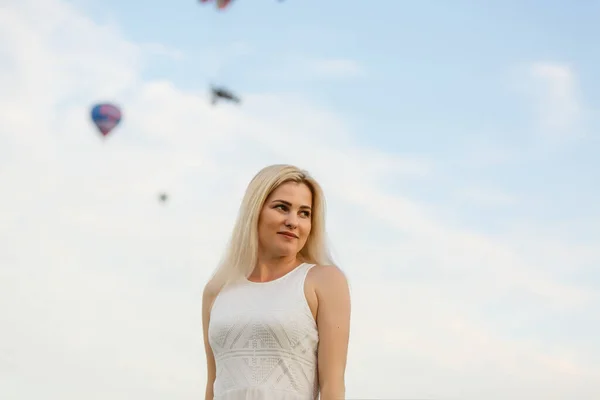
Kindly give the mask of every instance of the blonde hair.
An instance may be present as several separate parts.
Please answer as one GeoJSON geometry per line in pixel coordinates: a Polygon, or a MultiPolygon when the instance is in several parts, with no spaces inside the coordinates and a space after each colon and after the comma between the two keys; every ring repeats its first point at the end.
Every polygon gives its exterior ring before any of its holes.
{"type": "Polygon", "coordinates": [[[306,243],[299,253],[300,258],[305,262],[324,265],[334,264],[327,245],[325,225],[325,199],[321,186],[306,171],[292,165],[282,164],[276,164],[264,168],[257,173],[250,182],[243,198],[232,234],[223,256],[210,282],[211,286],[217,290],[230,283],[248,277],[255,267],[258,257],[258,223],[260,214],[265,201],[272,192],[282,184],[290,181],[306,184],[311,191],[313,200],[311,218],[311,231],[306,243]]]}

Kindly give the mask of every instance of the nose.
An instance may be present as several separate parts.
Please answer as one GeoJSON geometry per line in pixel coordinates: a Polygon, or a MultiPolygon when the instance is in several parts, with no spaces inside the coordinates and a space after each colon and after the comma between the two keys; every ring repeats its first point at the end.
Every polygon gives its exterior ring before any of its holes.
{"type": "Polygon", "coordinates": [[[289,215],[286,219],[285,224],[288,228],[293,229],[295,229],[297,226],[297,216],[295,215],[289,215]]]}

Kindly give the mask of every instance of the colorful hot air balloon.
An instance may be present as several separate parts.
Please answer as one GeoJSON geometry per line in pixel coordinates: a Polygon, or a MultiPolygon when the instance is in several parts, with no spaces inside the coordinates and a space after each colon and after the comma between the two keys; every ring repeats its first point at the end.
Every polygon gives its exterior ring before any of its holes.
{"type": "MultiPolygon", "coordinates": [[[[227,7],[232,0],[217,0],[216,3],[218,9],[223,9],[227,8],[227,7]]],[[[200,0],[201,3],[206,3],[210,1],[211,0],[200,0]]]]}
{"type": "MultiPolygon", "coordinates": [[[[229,5],[233,0],[216,0],[216,5],[218,9],[224,9],[228,7],[229,5]]],[[[207,3],[209,2],[213,0],[198,0],[202,3],[207,3]]],[[[281,2],[284,0],[279,0],[277,1],[281,2]]]]}
{"type": "Polygon", "coordinates": [[[101,134],[105,137],[120,123],[122,116],[121,110],[116,106],[112,104],[108,103],[103,103],[94,105],[91,111],[91,116],[92,120],[99,130],[101,134]]]}

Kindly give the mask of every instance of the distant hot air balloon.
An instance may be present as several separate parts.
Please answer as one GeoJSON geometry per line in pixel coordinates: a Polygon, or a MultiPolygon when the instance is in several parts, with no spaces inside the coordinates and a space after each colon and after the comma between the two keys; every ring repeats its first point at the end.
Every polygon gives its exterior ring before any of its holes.
{"type": "MultiPolygon", "coordinates": [[[[232,0],[217,0],[216,3],[218,9],[223,9],[227,8],[227,7],[232,0]]],[[[201,3],[206,3],[210,1],[211,0],[200,0],[201,3]]]]}
{"type": "Polygon", "coordinates": [[[220,98],[239,104],[242,101],[239,97],[227,89],[222,87],[216,87],[211,85],[211,90],[212,98],[211,102],[214,106],[220,98]]]}
{"type": "MultiPolygon", "coordinates": [[[[218,9],[224,9],[228,7],[233,0],[216,0],[216,5],[218,9]]],[[[198,0],[202,3],[207,3],[209,2],[213,0],[198,0]]],[[[279,2],[282,2],[284,0],[279,0],[279,2]]]]}
{"type": "Polygon", "coordinates": [[[112,104],[108,103],[102,103],[94,105],[91,111],[91,116],[92,120],[99,130],[101,134],[105,137],[120,123],[122,116],[121,110],[116,106],[112,104]]]}

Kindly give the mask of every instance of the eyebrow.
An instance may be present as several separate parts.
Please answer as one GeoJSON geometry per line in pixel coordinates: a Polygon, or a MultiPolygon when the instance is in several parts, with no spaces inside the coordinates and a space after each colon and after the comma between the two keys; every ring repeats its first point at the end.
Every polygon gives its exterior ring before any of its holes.
{"type": "MultiPolygon", "coordinates": [[[[272,203],[279,202],[291,207],[293,205],[289,202],[284,200],[278,199],[274,200],[273,199],[272,203]]],[[[299,207],[302,209],[306,209],[311,210],[311,207],[306,205],[303,205],[299,207]]]]}

